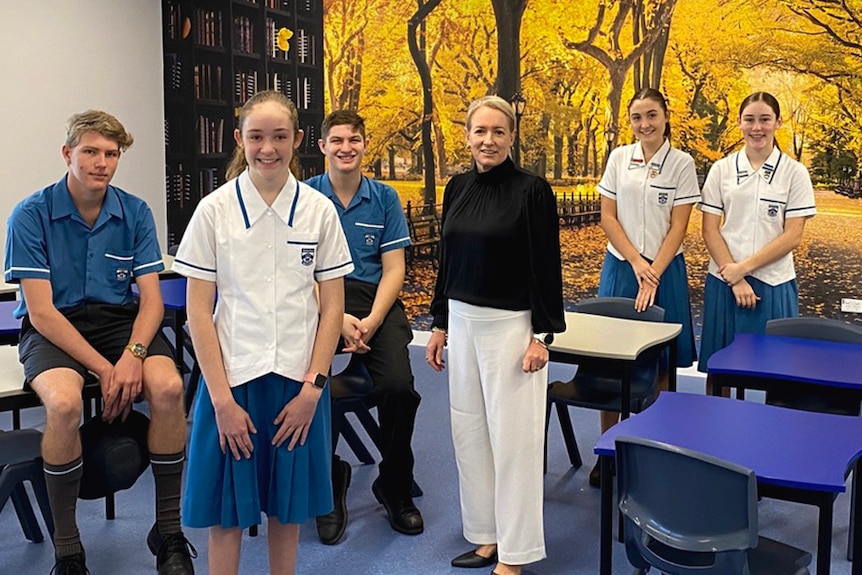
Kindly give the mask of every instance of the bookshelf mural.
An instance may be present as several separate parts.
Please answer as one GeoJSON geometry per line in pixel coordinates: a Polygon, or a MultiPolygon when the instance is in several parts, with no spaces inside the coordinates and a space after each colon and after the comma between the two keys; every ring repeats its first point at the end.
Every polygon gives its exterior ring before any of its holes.
{"type": "Polygon", "coordinates": [[[166,182],[169,246],[178,244],[198,201],[224,182],[224,170],[233,147],[233,133],[240,107],[256,92],[265,89],[279,90],[295,102],[307,137],[299,151],[305,178],[323,170],[323,160],[318,151],[315,135],[323,118],[323,5],[315,0],[162,0],[165,89],[165,118],[166,182]]]}

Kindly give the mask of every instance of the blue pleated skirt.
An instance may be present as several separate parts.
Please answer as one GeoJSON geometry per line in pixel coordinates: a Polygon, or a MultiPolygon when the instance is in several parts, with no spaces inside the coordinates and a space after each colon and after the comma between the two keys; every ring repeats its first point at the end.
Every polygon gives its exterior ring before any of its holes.
{"type": "MultiPolygon", "coordinates": [[[[661,277],[655,300],[655,304],[665,309],[665,322],[682,324],[682,330],[677,339],[677,367],[690,367],[696,358],[687,273],[683,254],[678,254],[670,263],[661,277]]],[[[636,298],[639,290],[638,284],[631,266],[628,262],[619,260],[608,251],[602,267],[598,292],[599,297],[623,297],[636,298]]]]}
{"type": "Polygon", "coordinates": [[[214,411],[203,377],[198,388],[189,448],[182,516],[184,525],[194,528],[202,528],[218,525],[224,528],[244,528],[261,523],[261,514],[277,518],[282,524],[301,524],[309,518],[329,513],[332,509],[330,397],[328,385],[320,398],[305,444],[288,451],[289,440],[277,448],[270,443],[278,428],[273,423],[280,410],[300,391],[302,383],[274,374],[270,374],[231,389],[239,405],[248,412],[257,430],[252,436],[253,453],[250,459],[235,460],[229,452],[221,453],[214,411]]]}
{"type": "Polygon", "coordinates": [[[772,319],[799,316],[798,297],[798,285],[795,279],[775,286],[771,286],[750,276],[746,280],[760,299],[753,310],[745,309],[738,306],[730,286],[712,274],[708,274],[705,284],[703,325],[698,370],[702,372],[707,372],[707,363],[712,354],[730,344],[737,333],[764,333],[767,322],[772,319]]]}

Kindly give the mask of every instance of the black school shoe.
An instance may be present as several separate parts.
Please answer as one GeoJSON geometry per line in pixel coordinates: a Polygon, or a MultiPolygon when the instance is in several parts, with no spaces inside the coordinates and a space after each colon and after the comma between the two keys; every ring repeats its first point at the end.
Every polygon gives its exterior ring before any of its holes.
{"type": "Polygon", "coordinates": [[[85,556],[82,552],[70,556],[56,557],[55,564],[49,575],[89,575],[89,571],[86,566],[85,556]]]}
{"type": "Polygon", "coordinates": [[[197,558],[197,551],[185,537],[182,532],[163,536],[158,533],[155,523],[147,535],[147,546],[156,558],[156,565],[159,575],[194,575],[193,558],[197,558]]]}
{"type": "MultiPolygon", "coordinates": [[[[601,462],[597,461],[591,471],[589,475],[589,485],[595,488],[601,488],[601,462]]],[[[611,462],[612,477],[616,475],[615,461],[611,462]]]]}
{"type": "Polygon", "coordinates": [[[346,504],[347,493],[351,478],[352,470],[350,466],[346,461],[338,459],[333,468],[332,478],[334,507],[332,512],[316,518],[317,533],[322,543],[329,545],[335,545],[341,540],[345,532],[348,520],[348,512],[346,504]]]}
{"type": "Polygon", "coordinates": [[[372,483],[372,491],[377,501],[385,507],[390,524],[395,531],[408,535],[418,535],[424,531],[424,522],[418,509],[414,504],[412,499],[409,495],[399,499],[387,497],[383,492],[379,484],[379,478],[372,483]]]}

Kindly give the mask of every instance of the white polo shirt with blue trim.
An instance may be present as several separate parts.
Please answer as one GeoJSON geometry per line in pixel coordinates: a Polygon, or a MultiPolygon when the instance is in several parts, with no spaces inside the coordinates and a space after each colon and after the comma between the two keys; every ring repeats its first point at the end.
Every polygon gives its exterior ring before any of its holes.
{"type": "Polygon", "coordinates": [[[254,186],[246,170],[201,200],[184,234],[172,270],[188,277],[216,283],[218,300],[214,319],[228,380],[232,388],[272,372],[301,382],[308,370],[318,323],[319,308],[314,289],[315,283],[345,276],[353,270],[349,250],[334,207],[328,199],[291,176],[271,206],[267,206],[254,186]]]}
{"type": "Polygon", "coordinates": [[[381,182],[363,176],[359,188],[347,207],[342,206],[332,187],[327,173],[313,177],[305,183],[318,190],[332,201],[338,214],[347,239],[355,269],[347,278],[378,285],[382,276],[382,254],[393,249],[406,248],[411,243],[407,224],[397,192],[391,187],[381,182]]]}
{"type": "MultiPolygon", "coordinates": [[[[804,166],[783,153],[776,147],[760,169],[755,171],[750,164],[744,149],[717,161],[710,170],[704,185],[700,210],[723,218],[720,231],[734,261],[739,262],[759,251],[770,242],[783,233],[785,220],[789,218],[814,216],[816,212],[813,187],[808,172],[804,166]]],[[[775,286],[796,278],[792,252],[774,262],[754,271],[751,275],[769,285],[775,286]]],[[[710,257],[709,273],[720,278],[717,263],[710,257]]]]}
{"type": "MultiPolygon", "coordinates": [[[[690,155],[671,147],[669,141],[665,141],[649,162],[645,161],[641,143],[618,147],[611,152],[606,169],[598,186],[599,193],[616,201],[617,218],[629,240],[641,254],[652,261],[656,256],[670,228],[672,211],[675,206],[697,203],[701,198],[694,163],[690,155]]],[[[608,242],[607,250],[621,261],[625,259],[621,253],[608,242]]],[[[676,254],[683,252],[681,245],[676,254]]]]}
{"type": "MultiPolygon", "coordinates": [[[[151,210],[145,201],[114,186],[108,186],[100,213],[92,228],[83,218],[73,202],[65,176],[57,183],[31,195],[17,205],[8,219],[5,258],[5,282],[16,283],[29,278],[50,280],[54,307],[62,311],[88,303],[127,304],[134,300],[131,287],[133,277],[161,271],[164,267],[151,210]]],[[[27,314],[27,307],[22,294],[21,302],[13,315],[20,318],[27,314]]]]}

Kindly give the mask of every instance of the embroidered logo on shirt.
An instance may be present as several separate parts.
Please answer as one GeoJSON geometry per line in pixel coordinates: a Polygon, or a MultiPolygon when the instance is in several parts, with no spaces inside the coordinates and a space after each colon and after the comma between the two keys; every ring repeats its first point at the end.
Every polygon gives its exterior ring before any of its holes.
{"type": "Polygon", "coordinates": [[[768,207],[767,211],[767,215],[770,217],[775,217],[778,215],[779,211],[779,206],[776,204],[769,204],[768,207]]]}
{"type": "Polygon", "coordinates": [[[307,266],[313,265],[314,257],[314,248],[301,248],[301,261],[302,265],[307,266]]]}
{"type": "Polygon", "coordinates": [[[115,275],[117,281],[126,281],[129,277],[129,270],[125,268],[117,268],[115,275]]]}
{"type": "Polygon", "coordinates": [[[661,205],[666,205],[668,200],[668,193],[666,192],[659,192],[658,197],[658,203],[661,205]]]}
{"type": "Polygon", "coordinates": [[[364,236],[365,245],[369,246],[373,246],[374,244],[374,238],[375,240],[374,234],[368,233],[364,236]]]}

